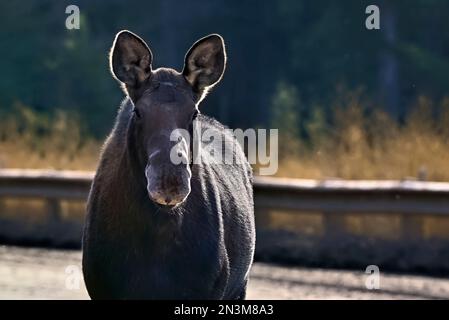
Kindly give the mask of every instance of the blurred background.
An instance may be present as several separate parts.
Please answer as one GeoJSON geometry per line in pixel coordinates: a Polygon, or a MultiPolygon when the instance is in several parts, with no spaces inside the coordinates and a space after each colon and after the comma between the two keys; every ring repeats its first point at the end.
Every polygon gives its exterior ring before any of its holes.
{"type": "MultiPolygon", "coordinates": [[[[55,172],[7,171],[12,168],[95,171],[101,145],[112,127],[123,93],[109,71],[108,54],[116,33],[124,28],[136,32],[150,45],[154,56],[153,67],[171,67],[181,71],[186,51],[197,39],[211,33],[219,33],[225,38],[229,62],[224,78],[202,104],[201,110],[232,128],[279,128],[279,170],[275,176],[302,180],[257,180],[255,189],[258,227],[258,260],[316,267],[362,268],[372,263],[392,271],[447,275],[449,270],[449,118],[449,2],[444,0],[374,1],[347,0],[343,3],[329,0],[302,1],[294,0],[272,1],[178,1],[174,0],[118,1],[81,0],[71,1],[29,0],[21,3],[4,1],[0,3],[0,170],[0,243],[78,248],[84,212],[84,198],[91,175],[63,174],[67,184],[81,183],[78,197],[57,194],[37,192],[49,184],[52,191],[65,187],[54,183],[55,172]],[[367,30],[365,9],[370,3],[380,7],[380,30],[367,30]],[[72,3],[80,8],[80,29],[67,30],[65,8],[72,3]],[[295,185],[293,191],[284,184],[295,185]]],[[[15,256],[4,248],[2,259],[15,256]]],[[[442,297],[449,297],[449,282],[443,291],[442,297]]]]}
{"type": "Polygon", "coordinates": [[[365,26],[367,1],[347,1],[344,6],[334,1],[211,1],[107,1],[76,1],[81,13],[80,30],[65,29],[65,9],[72,1],[28,1],[24,5],[8,2],[0,4],[1,20],[0,46],[2,50],[0,88],[0,167],[75,169],[95,169],[99,146],[111,128],[123,95],[108,68],[108,53],[115,34],[122,29],[128,29],[138,34],[148,42],[154,54],[154,65],[182,69],[184,55],[192,43],[204,35],[215,32],[222,34],[226,41],[229,60],[224,79],[203,104],[202,112],[215,117],[232,128],[281,128],[280,176],[307,178],[401,179],[405,177],[422,177],[429,180],[448,181],[449,167],[443,164],[448,157],[449,117],[449,3],[445,0],[376,1],[381,13],[381,30],[367,30],[365,26]]]}

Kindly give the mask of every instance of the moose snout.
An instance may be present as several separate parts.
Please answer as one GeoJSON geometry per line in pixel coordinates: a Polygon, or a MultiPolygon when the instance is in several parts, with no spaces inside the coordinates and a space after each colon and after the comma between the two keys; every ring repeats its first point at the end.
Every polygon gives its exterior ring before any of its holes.
{"type": "Polygon", "coordinates": [[[190,181],[191,174],[189,168],[178,166],[167,166],[164,168],[156,168],[155,166],[149,165],[146,170],[147,186],[148,194],[151,200],[158,204],[166,206],[174,206],[183,202],[188,196],[191,190],[190,181]]]}
{"type": "Polygon", "coordinates": [[[161,205],[168,206],[174,206],[178,204],[183,202],[187,196],[189,192],[169,192],[158,190],[150,190],[149,193],[150,198],[155,202],[161,205]]]}

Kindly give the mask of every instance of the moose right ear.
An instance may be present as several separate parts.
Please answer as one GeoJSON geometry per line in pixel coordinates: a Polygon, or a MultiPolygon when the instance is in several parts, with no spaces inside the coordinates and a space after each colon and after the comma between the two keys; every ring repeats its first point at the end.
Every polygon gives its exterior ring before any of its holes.
{"type": "Polygon", "coordinates": [[[130,31],[124,30],[117,33],[111,50],[110,59],[110,66],[114,77],[129,86],[137,87],[147,79],[151,74],[152,66],[151,66],[153,57],[151,51],[145,42],[139,37],[130,31]]]}
{"type": "Polygon", "coordinates": [[[219,82],[225,69],[226,61],[226,53],[223,38],[217,34],[212,34],[199,40],[190,48],[185,57],[185,61],[183,74],[186,79],[191,85],[196,92],[203,93],[210,87],[219,82]]]}

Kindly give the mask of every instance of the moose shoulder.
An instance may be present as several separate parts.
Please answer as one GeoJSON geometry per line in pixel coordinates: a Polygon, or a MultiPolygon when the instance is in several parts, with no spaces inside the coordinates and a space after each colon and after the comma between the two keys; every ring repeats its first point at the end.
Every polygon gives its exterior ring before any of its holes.
{"type": "Polygon", "coordinates": [[[89,294],[93,299],[244,299],[249,271],[253,258],[255,242],[254,212],[251,169],[240,146],[219,122],[199,114],[198,107],[208,90],[220,80],[225,69],[226,55],[223,40],[219,35],[211,35],[196,42],[186,55],[182,73],[166,68],[152,69],[153,55],[144,41],[129,31],[117,33],[111,52],[110,63],[113,76],[121,82],[127,96],[121,107],[114,127],[104,146],[99,165],[89,195],[83,239],[83,274],[89,294]],[[193,123],[222,137],[223,144],[211,144],[219,152],[232,152],[233,163],[216,163],[203,153],[198,161],[192,161],[192,143],[181,134],[174,140],[172,135],[181,129],[192,134],[193,123]],[[170,157],[174,152],[182,161],[174,163],[170,157]]]}

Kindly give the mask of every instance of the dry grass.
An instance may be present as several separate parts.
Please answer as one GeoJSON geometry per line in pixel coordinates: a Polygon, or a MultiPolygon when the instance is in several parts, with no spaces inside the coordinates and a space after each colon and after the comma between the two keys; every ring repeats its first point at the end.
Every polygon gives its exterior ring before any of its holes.
{"type": "Polygon", "coordinates": [[[22,105],[15,105],[15,116],[9,116],[0,120],[0,168],[38,168],[53,169],[94,170],[97,163],[101,142],[91,138],[86,138],[82,131],[79,119],[76,115],[64,112],[58,112],[51,116],[43,116],[22,105]]]}
{"type": "Polygon", "coordinates": [[[441,113],[436,117],[431,115],[433,107],[428,99],[422,97],[412,108],[405,122],[401,125],[394,121],[384,112],[374,112],[368,116],[364,114],[363,109],[357,94],[352,94],[347,97],[345,105],[336,105],[333,109],[334,128],[326,132],[312,132],[310,140],[306,142],[298,139],[295,143],[301,145],[298,149],[285,156],[281,154],[278,176],[305,178],[382,179],[417,179],[439,181],[449,181],[449,100],[445,99],[437,109],[441,113]]]}
{"type": "MultiPolygon", "coordinates": [[[[305,140],[297,139],[288,131],[280,129],[280,160],[278,176],[302,178],[387,179],[397,179],[412,178],[439,181],[449,181],[449,99],[444,100],[435,108],[428,99],[422,98],[413,106],[405,122],[399,125],[383,112],[365,113],[358,93],[349,93],[333,105],[332,129],[323,124],[322,115],[318,112],[315,120],[308,125],[309,138],[305,140]],[[440,110],[438,117],[432,116],[431,110],[440,110]]],[[[17,105],[14,116],[0,118],[0,167],[95,170],[102,142],[85,136],[77,116],[69,113],[59,112],[51,116],[42,116],[21,105],[17,105]]]]}

